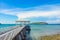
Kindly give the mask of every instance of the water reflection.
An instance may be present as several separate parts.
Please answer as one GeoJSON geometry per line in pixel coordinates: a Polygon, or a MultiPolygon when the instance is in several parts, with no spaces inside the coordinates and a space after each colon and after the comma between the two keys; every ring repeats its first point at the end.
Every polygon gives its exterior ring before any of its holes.
{"type": "Polygon", "coordinates": [[[26,32],[27,38],[26,40],[32,40],[32,37],[30,33],[28,32],[26,32]]]}
{"type": "Polygon", "coordinates": [[[26,25],[26,37],[27,39],[25,40],[32,40],[31,31],[31,29],[29,25],[26,25]]]}

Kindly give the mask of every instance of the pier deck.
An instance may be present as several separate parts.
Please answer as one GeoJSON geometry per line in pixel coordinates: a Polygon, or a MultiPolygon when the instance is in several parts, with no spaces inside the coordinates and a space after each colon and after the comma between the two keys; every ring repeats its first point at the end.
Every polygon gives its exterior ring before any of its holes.
{"type": "Polygon", "coordinates": [[[18,20],[17,22],[16,20],[16,26],[18,27],[13,28],[10,30],[6,32],[0,34],[0,40],[28,40],[29,39],[28,36],[30,33],[30,26],[29,25],[30,21],[22,21],[18,20]]]}
{"type": "Polygon", "coordinates": [[[12,30],[0,35],[0,40],[20,40],[24,39],[25,31],[26,33],[26,28],[24,27],[16,27],[16,28],[12,30]]]}

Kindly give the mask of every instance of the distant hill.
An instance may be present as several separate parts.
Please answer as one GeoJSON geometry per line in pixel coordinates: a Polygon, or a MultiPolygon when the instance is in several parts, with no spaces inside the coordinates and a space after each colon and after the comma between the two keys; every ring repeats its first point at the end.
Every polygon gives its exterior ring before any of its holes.
{"type": "Polygon", "coordinates": [[[33,24],[49,24],[45,22],[32,22],[34,23],[30,23],[33,24]]]}

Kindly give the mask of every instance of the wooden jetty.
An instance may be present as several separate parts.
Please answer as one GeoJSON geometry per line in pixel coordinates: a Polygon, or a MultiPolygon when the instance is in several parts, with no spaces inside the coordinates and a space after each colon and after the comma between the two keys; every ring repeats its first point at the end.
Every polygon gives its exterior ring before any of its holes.
{"type": "Polygon", "coordinates": [[[20,22],[19,23],[21,22],[20,26],[18,23],[17,26],[17,27],[10,31],[4,33],[0,35],[0,40],[26,40],[27,38],[26,32],[29,30],[26,30],[26,28],[25,24],[26,26],[30,21],[16,21],[16,23],[20,22]],[[19,26],[18,27],[18,25],[19,25],[19,26]],[[26,24],[26,23],[27,23],[27,24],[26,24]]]}

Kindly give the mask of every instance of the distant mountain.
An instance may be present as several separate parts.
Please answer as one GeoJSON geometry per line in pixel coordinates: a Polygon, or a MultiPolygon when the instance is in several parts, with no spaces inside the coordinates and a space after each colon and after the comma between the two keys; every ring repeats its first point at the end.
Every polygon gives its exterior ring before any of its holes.
{"type": "Polygon", "coordinates": [[[30,23],[33,24],[49,24],[45,22],[32,22],[34,23],[30,23]]]}

